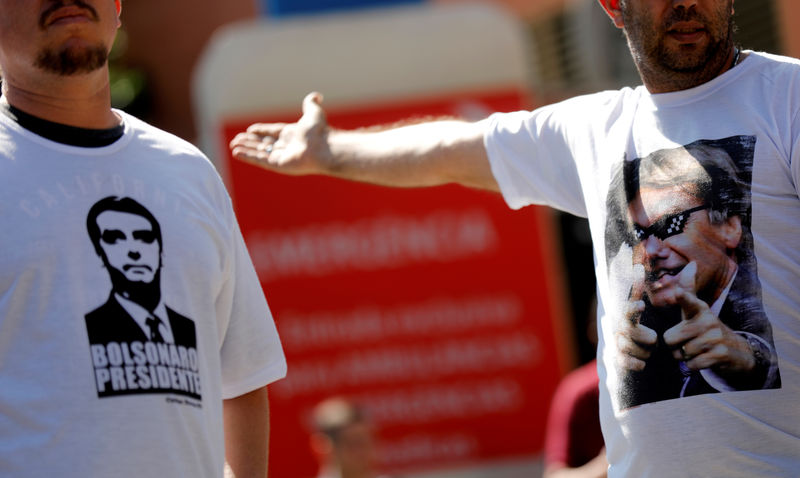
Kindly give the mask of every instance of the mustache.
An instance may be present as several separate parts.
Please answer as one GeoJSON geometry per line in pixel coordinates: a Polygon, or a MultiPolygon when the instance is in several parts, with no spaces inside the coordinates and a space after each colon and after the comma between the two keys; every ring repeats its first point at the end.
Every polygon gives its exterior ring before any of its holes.
{"type": "Polygon", "coordinates": [[[40,28],[44,28],[48,18],[58,10],[65,7],[72,6],[76,6],[89,12],[92,20],[97,21],[99,17],[95,8],[87,3],[83,0],[54,0],[40,16],[39,24],[40,28]]]}
{"type": "Polygon", "coordinates": [[[701,14],[697,12],[694,8],[684,9],[686,8],[679,8],[675,9],[672,9],[665,22],[669,31],[676,23],[683,22],[688,22],[692,21],[700,23],[704,25],[708,23],[706,18],[701,14]]]}

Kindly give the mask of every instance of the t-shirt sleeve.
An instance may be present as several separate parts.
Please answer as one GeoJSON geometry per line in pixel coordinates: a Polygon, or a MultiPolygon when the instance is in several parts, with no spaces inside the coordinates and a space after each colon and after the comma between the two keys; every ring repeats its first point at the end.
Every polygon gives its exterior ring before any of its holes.
{"type": "Polygon", "coordinates": [[[497,113],[484,120],[486,124],[484,142],[494,176],[509,207],[516,209],[532,204],[545,205],[586,218],[586,210],[577,166],[567,136],[566,123],[558,118],[564,116],[564,105],[552,105],[530,112],[497,113]]]}
{"type": "Polygon", "coordinates": [[[220,348],[223,398],[228,399],[250,392],[286,376],[287,366],[283,351],[274,321],[233,212],[229,210],[229,223],[231,227],[231,240],[229,270],[226,282],[216,304],[220,330],[220,348]]]}

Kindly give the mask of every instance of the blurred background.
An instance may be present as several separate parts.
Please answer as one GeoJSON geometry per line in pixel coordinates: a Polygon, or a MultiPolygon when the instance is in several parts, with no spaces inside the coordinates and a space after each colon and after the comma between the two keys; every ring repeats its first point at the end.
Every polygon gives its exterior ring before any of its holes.
{"type": "MultiPolygon", "coordinates": [[[[539,477],[547,412],[553,392],[563,375],[594,358],[591,328],[595,285],[589,226],[583,219],[533,206],[514,213],[495,195],[449,186],[427,190],[393,190],[320,178],[285,178],[231,160],[225,144],[252,121],[295,121],[305,92],[322,91],[332,126],[354,128],[425,116],[459,116],[478,120],[491,112],[533,108],[579,94],[640,84],[620,30],[615,29],[595,0],[499,0],[482,2],[451,0],[125,0],[122,27],[112,57],[113,104],[198,145],[212,158],[230,189],[240,223],[284,343],[289,364],[289,377],[272,387],[271,477],[310,478],[319,473],[312,416],[317,403],[331,397],[346,397],[362,406],[376,440],[376,470],[398,477],[539,477]]],[[[800,57],[800,30],[789,26],[800,18],[800,5],[794,0],[736,0],[737,42],[745,48],[800,57]]]]}

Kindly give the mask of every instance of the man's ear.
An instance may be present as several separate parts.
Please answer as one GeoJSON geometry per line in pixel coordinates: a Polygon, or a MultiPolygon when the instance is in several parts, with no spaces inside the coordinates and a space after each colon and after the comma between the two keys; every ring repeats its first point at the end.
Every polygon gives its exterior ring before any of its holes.
{"type": "Polygon", "coordinates": [[[620,29],[624,28],[624,23],[622,17],[622,12],[620,6],[620,0],[597,0],[601,5],[607,14],[612,20],[615,26],[620,29]]]}
{"type": "Polygon", "coordinates": [[[117,16],[117,28],[121,28],[121,18],[120,20],[122,6],[121,8],[121,0],[114,0],[117,16]]]}
{"type": "Polygon", "coordinates": [[[741,220],[739,216],[732,216],[727,218],[720,228],[721,237],[727,249],[732,250],[737,248],[741,240],[743,231],[742,230],[741,220]]]}

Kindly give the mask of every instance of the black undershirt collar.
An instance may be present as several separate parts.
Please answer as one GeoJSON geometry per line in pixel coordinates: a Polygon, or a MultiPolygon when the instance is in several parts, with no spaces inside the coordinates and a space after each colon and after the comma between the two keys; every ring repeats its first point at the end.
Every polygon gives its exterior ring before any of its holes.
{"type": "Polygon", "coordinates": [[[120,124],[112,128],[106,129],[90,129],[71,126],[42,119],[20,110],[9,104],[4,98],[0,98],[0,111],[22,127],[36,134],[52,141],[73,146],[91,148],[109,146],[124,135],[124,124],[120,124]]]}

